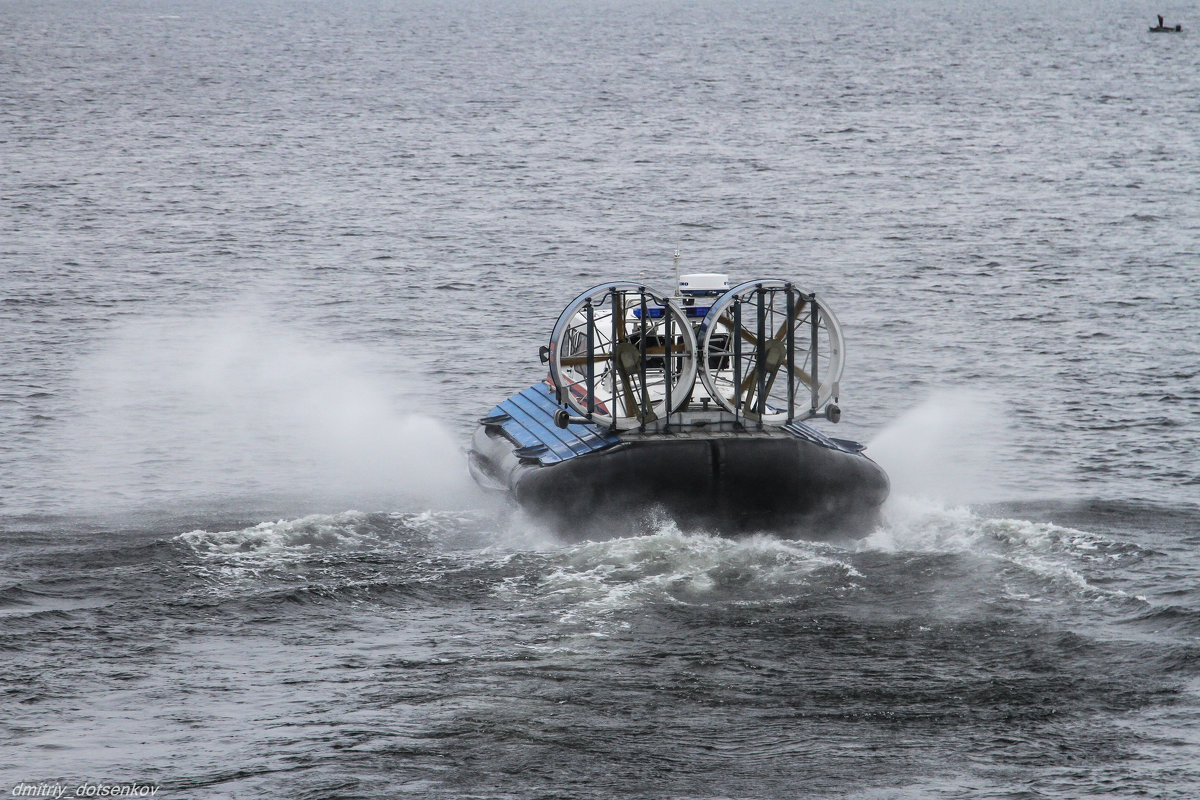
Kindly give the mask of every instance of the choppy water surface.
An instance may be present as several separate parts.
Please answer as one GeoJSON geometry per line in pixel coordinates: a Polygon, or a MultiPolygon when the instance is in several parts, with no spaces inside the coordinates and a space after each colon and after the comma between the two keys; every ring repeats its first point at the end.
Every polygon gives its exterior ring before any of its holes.
{"type": "Polygon", "coordinates": [[[1186,6],[1161,10],[1184,34],[1148,35],[1154,12],[1101,2],[1072,5],[888,3],[492,4],[350,2],[333,8],[283,3],[14,2],[0,9],[0,489],[0,673],[6,705],[0,784],[140,781],[171,797],[1194,797],[1200,790],[1200,559],[1200,345],[1194,276],[1200,268],[1200,53],[1186,6]],[[470,486],[460,451],[478,415],[540,376],[535,356],[561,306],[591,283],[627,276],[668,287],[674,248],[688,269],[791,276],[828,297],[849,338],[840,435],[864,439],[896,485],[884,524],[864,541],[822,546],[761,534],[733,542],[647,513],[636,536],[570,546],[470,486]]]}

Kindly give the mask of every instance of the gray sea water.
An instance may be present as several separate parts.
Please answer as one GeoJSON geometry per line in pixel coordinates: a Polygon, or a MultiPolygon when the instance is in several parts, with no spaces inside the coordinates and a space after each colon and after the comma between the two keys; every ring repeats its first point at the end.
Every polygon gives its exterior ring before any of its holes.
{"type": "Polygon", "coordinates": [[[3,0],[0,24],[0,791],[32,784],[156,786],[170,798],[968,798],[1195,797],[1200,791],[1200,316],[1200,19],[1195,4],[912,2],[382,2],[3,0]],[[762,533],[732,541],[647,513],[640,535],[569,546],[471,485],[461,451],[479,415],[543,375],[536,355],[561,307],[590,284],[627,277],[670,289],[674,249],[686,270],[787,277],[827,297],[847,332],[842,424],[827,432],[866,441],[895,484],[882,526],[861,542],[813,545],[762,533]],[[1158,12],[1183,33],[1148,34],[1158,12]]]}

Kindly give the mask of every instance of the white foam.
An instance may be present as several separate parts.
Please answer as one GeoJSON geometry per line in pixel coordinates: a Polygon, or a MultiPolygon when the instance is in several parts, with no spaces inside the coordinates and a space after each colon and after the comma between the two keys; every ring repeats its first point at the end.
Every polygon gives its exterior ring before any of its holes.
{"type": "MultiPolygon", "coordinates": [[[[879,550],[887,552],[970,553],[1003,565],[1010,565],[1077,594],[1094,598],[1127,597],[1126,593],[1092,585],[1081,570],[1084,561],[1091,560],[1106,542],[1095,534],[1050,523],[1007,518],[984,517],[963,506],[946,506],[929,499],[899,495],[891,497],[885,507],[883,523],[872,534],[856,544],[858,550],[879,550]]],[[[1011,597],[1037,603],[1041,598],[1013,588],[1011,597]]]]}
{"type": "Polygon", "coordinates": [[[312,515],[297,519],[265,522],[239,530],[210,532],[205,530],[194,530],[175,537],[203,556],[213,556],[257,558],[304,554],[323,549],[359,549],[378,544],[379,536],[363,525],[367,516],[355,510],[333,515],[312,515]]]}
{"type": "Polygon", "coordinates": [[[893,492],[884,507],[881,524],[868,536],[856,544],[857,549],[883,550],[888,552],[911,551],[925,551],[946,552],[972,549],[977,543],[977,535],[972,531],[976,516],[965,506],[948,506],[929,498],[909,496],[893,492]]]}
{"type": "Polygon", "coordinates": [[[815,571],[836,569],[845,581],[861,576],[852,565],[837,557],[839,550],[818,544],[783,540],[765,534],[736,540],[702,533],[684,533],[673,521],[663,520],[652,534],[568,546],[551,558],[557,562],[532,588],[513,581],[500,590],[511,595],[532,590],[536,599],[556,605],[563,622],[607,622],[623,625],[622,611],[658,602],[700,604],[727,597],[723,589],[744,597],[784,595],[812,582],[815,571]]]}
{"type": "Polygon", "coordinates": [[[500,512],[502,519],[495,540],[494,547],[534,552],[546,552],[564,549],[566,545],[551,526],[541,522],[521,510],[509,507],[500,512]]]}
{"type": "Polygon", "coordinates": [[[1022,550],[1046,552],[1069,552],[1085,556],[1098,550],[1107,542],[1095,534],[1050,523],[1008,518],[991,518],[982,516],[963,505],[947,505],[933,499],[893,493],[884,507],[881,524],[868,536],[856,544],[857,549],[885,550],[890,552],[909,551],[958,552],[1005,545],[1022,550]]]}

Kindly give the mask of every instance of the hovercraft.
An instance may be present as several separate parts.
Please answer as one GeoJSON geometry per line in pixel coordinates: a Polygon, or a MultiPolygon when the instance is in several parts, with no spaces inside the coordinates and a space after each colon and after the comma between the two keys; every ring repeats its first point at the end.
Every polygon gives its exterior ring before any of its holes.
{"type": "Polygon", "coordinates": [[[676,293],[670,297],[635,281],[606,283],[587,289],[563,309],[540,356],[548,377],[490,409],[473,436],[468,462],[474,479],[484,488],[507,493],[530,515],[550,523],[567,539],[604,538],[620,535],[620,522],[658,508],[679,522],[725,533],[768,530],[792,538],[827,539],[861,536],[870,531],[890,488],[887,476],[857,442],[827,436],[809,422],[818,418],[835,423],[840,419],[839,391],[844,359],[843,335],[836,316],[821,297],[783,279],[756,279],[730,288],[725,274],[701,273],[678,276],[676,293]]]}

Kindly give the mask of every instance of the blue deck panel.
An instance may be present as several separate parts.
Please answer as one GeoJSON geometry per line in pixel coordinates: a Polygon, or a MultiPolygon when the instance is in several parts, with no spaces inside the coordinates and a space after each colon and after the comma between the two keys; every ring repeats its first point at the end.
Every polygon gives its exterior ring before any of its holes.
{"type": "Polygon", "coordinates": [[[847,440],[840,440],[829,437],[815,428],[800,421],[795,421],[782,427],[794,435],[825,447],[851,453],[857,453],[865,449],[861,444],[847,440]]]}
{"type": "Polygon", "coordinates": [[[548,396],[544,396],[540,393],[531,393],[527,391],[510,398],[514,405],[526,412],[543,426],[547,424],[544,420],[549,419],[547,432],[563,444],[573,455],[589,451],[581,435],[575,431],[559,428],[553,424],[553,414],[558,407],[548,396]]]}
{"type": "Polygon", "coordinates": [[[555,461],[560,461],[576,455],[551,429],[558,430],[553,424],[552,418],[548,417],[537,408],[528,408],[526,403],[521,403],[522,395],[516,395],[507,401],[506,410],[514,420],[537,438],[540,443],[549,449],[548,457],[552,452],[555,461]]]}
{"type": "Polygon", "coordinates": [[[549,432],[568,444],[574,455],[580,455],[609,447],[622,441],[617,435],[598,425],[585,423],[568,425],[566,429],[561,429],[553,424],[553,415],[559,408],[552,389],[544,383],[534,386],[519,395],[522,401],[530,401],[536,403],[543,415],[549,432]]]}
{"type": "Polygon", "coordinates": [[[588,424],[571,424],[564,430],[554,424],[554,413],[559,407],[554,398],[553,390],[546,383],[539,383],[524,390],[494,407],[488,414],[488,418],[497,418],[505,434],[521,448],[534,448],[540,445],[547,449],[535,454],[542,465],[552,464],[612,446],[620,442],[618,436],[596,425],[588,424]]]}
{"type": "Polygon", "coordinates": [[[562,429],[553,424],[553,415],[557,407],[550,398],[539,390],[530,391],[538,387],[532,388],[511,398],[512,405],[529,415],[529,419],[538,425],[537,433],[550,448],[563,459],[591,451],[579,434],[569,429],[562,429]]]}
{"type": "MultiPolygon", "coordinates": [[[[552,388],[543,382],[528,388],[497,405],[489,412],[488,417],[495,420],[492,424],[500,425],[508,438],[516,444],[518,450],[528,450],[517,456],[528,458],[536,457],[541,465],[550,465],[613,446],[621,441],[619,436],[595,424],[570,424],[564,430],[553,423],[554,414],[559,408],[552,388]]],[[[795,421],[782,427],[791,434],[827,448],[850,453],[860,453],[864,446],[857,443],[830,438],[815,428],[800,421],[795,421]]]]}
{"type": "Polygon", "coordinates": [[[615,443],[620,440],[600,426],[591,424],[573,424],[564,429],[553,426],[553,416],[559,408],[552,390],[544,384],[539,384],[513,398],[516,402],[534,404],[550,422],[550,432],[568,444],[575,453],[581,454],[615,443]]]}

